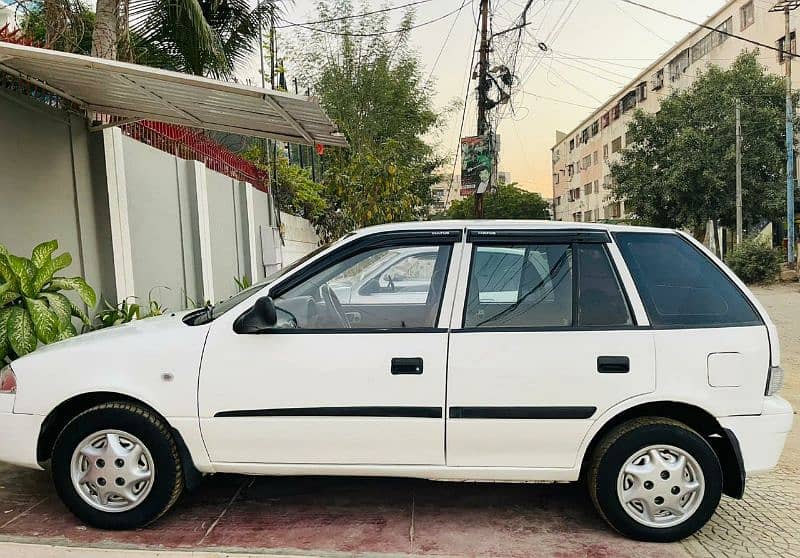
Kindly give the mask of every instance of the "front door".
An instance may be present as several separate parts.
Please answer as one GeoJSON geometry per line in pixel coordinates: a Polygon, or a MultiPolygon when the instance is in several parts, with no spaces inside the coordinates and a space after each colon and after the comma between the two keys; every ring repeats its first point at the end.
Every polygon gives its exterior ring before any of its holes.
{"type": "Polygon", "coordinates": [[[468,277],[456,298],[463,301],[463,309],[454,311],[454,329],[451,335],[448,379],[447,464],[451,466],[483,466],[562,468],[575,467],[578,448],[595,418],[626,398],[652,391],[655,386],[654,350],[651,330],[638,327],[610,256],[610,237],[603,231],[553,231],[470,231],[466,247],[471,260],[461,266],[468,277]]]}
{"type": "Polygon", "coordinates": [[[428,231],[398,236],[375,235],[351,241],[271,289],[279,321],[274,328],[254,334],[237,334],[232,326],[235,316],[212,326],[203,357],[199,395],[199,409],[203,437],[213,463],[334,464],[444,464],[444,408],[448,329],[450,309],[441,310],[443,297],[452,301],[456,281],[447,281],[451,266],[458,266],[461,231],[428,231]],[[406,262],[391,277],[377,273],[385,263],[399,263],[398,257],[406,262]]]}

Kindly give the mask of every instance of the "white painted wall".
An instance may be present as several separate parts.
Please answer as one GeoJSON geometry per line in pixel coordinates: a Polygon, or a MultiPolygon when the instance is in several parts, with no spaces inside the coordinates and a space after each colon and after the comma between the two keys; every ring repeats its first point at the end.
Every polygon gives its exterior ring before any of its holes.
{"type": "Polygon", "coordinates": [[[134,295],[144,305],[150,295],[171,311],[185,307],[188,298],[201,305],[205,300],[220,301],[236,293],[234,277],[246,276],[255,282],[265,277],[267,260],[288,264],[316,248],[319,240],[309,221],[281,212],[285,244],[266,254],[261,238],[265,232],[271,239],[276,223],[268,194],[207,168],[199,162],[181,159],[123,135],[117,127],[90,133],[83,119],[56,111],[21,96],[0,92],[0,234],[0,242],[16,253],[27,254],[38,242],[58,238],[62,249],[72,253],[74,262],[64,274],[85,276],[101,298],[113,303],[134,295]]]}
{"type": "Polygon", "coordinates": [[[317,248],[320,244],[320,239],[311,223],[306,219],[282,212],[281,211],[280,215],[283,232],[284,244],[282,248],[283,258],[283,265],[289,264],[317,248]]]}

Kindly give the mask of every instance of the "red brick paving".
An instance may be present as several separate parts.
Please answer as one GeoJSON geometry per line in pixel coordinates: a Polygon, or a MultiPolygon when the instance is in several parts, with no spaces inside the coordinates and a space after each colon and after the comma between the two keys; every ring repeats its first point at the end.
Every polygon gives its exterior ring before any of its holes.
{"type": "Polygon", "coordinates": [[[626,540],[607,528],[594,511],[581,486],[575,485],[547,485],[440,483],[409,479],[241,477],[224,474],[207,479],[197,491],[186,495],[166,517],[146,529],[126,532],[107,532],[86,527],[70,514],[52,492],[49,473],[0,466],[0,538],[79,545],[93,545],[170,549],[230,549],[361,554],[406,554],[446,556],[567,557],[620,557],[653,558],[685,555],[679,545],[653,545],[626,540]]]}

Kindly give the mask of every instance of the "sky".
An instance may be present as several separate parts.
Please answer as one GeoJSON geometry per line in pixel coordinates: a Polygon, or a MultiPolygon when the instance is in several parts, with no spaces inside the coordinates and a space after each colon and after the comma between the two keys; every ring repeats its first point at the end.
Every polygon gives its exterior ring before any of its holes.
{"type": "MultiPolygon", "coordinates": [[[[644,68],[692,30],[692,26],[617,0],[533,0],[515,64],[517,78],[512,89],[512,102],[504,107],[497,128],[501,141],[500,170],[510,172],[512,180],[529,190],[536,191],[549,198],[552,194],[550,149],[554,143],[556,130],[570,131],[584,118],[624,86],[644,68]],[[547,45],[545,53],[538,44],[547,45]]],[[[414,7],[418,24],[438,18],[464,5],[459,12],[411,32],[411,45],[419,54],[425,76],[432,76],[435,108],[443,109],[456,101],[463,103],[468,85],[467,79],[476,27],[477,0],[430,0],[414,7]]],[[[722,6],[725,0],[638,0],[642,3],[701,22],[722,6]]],[[[492,28],[495,32],[512,27],[517,20],[527,0],[491,0],[492,28]]],[[[457,152],[461,115],[461,110],[451,112],[441,133],[431,139],[451,161],[457,152]]],[[[489,64],[512,66],[516,34],[510,33],[496,39],[489,64]]],[[[297,0],[287,5],[285,18],[295,23],[317,20],[314,0],[297,0]]],[[[475,92],[472,80],[462,136],[476,134],[475,92]]],[[[371,0],[369,9],[406,4],[412,0],[371,0]]],[[[255,61],[242,75],[258,81],[257,65],[255,61]]],[[[403,10],[396,10],[393,21],[398,21],[403,10]]]]}

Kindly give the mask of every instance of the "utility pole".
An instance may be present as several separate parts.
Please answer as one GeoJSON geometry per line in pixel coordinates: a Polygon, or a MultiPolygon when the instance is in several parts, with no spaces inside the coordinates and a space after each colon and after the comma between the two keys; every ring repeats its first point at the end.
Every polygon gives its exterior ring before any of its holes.
{"type": "Polygon", "coordinates": [[[796,258],[795,220],[794,203],[795,180],[794,173],[794,145],[793,108],[791,94],[792,89],[791,78],[791,65],[793,55],[791,45],[790,12],[800,7],[798,0],[779,0],[769,12],[784,12],[785,32],[783,43],[782,54],[785,65],[786,97],[785,102],[786,150],[787,154],[786,163],[787,223],[787,261],[790,265],[794,265],[796,258]]]}
{"type": "MultiPolygon", "coordinates": [[[[263,19],[262,10],[259,10],[259,31],[258,35],[259,39],[259,48],[260,64],[261,84],[261,88],[264,89],[266,88],[265,64],[263,50],[263,30],[264,24],[263,19]]],[[[259,9],[261,5],[259,0],[259,9]]]]}
{"type": "MultiPolygon", "coordinates": [[[[489,128],[487,118],[488,92],[490,87],[488,78],[489,52],[488,22],[489,14],[489,0],[480,0],[480,6],[481,28],[481,38],[479,54],[478,89],[478,105],[477,128],[477,135],[483,137],[489,128]]],[[[475,217],[479,219],[483,218],[484,214],[484,192],[478,192],[479,185],[477,186],[475,196],[475,217]]]]}
{"type": "Polygon", "coordinates": [[[737,98],[735,104],[736,126],[736,242],[738,246],[742,241],[743,220],[742,217],[742,191],[741,168],[741,145],[742,141],[741,126],[741,120],[740,99],[737,98]]]}

